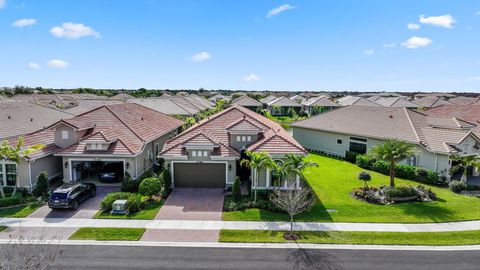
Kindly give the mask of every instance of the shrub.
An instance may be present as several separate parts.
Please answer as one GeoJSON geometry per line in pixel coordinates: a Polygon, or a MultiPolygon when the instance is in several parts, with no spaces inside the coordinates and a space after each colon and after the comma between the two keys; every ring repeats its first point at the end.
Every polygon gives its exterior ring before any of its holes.
{"type": "Polygon", "coordinates": [[[148,170],[146,171],[141,175],[139,179],[140,179],[140,182],[144,180],[144,179],[151,178],[156,178],[157,176],[152,170],[148,170]]]}
{"type": "Polygon", "coordinates": [[[429,174],[427,170],[423,168],[419,167],[417,167],[415,171],[415,180],[421,183],[425,183],[427,182],[427,178],[429,174]]]}
{"type": "Polygon", "coordinates": [[[450,190],[456,193],[460,193],[462,191],[467,189],[467,184],[461,181],[455,180],[449,183],[448,186],[450,190]]]}
{"type": "Polygon", "coordinates": [[[162,189],[162,195],[164,198],[167,197],[171,190],[171,183],[172,185],[171,179],[171,175],[169,171],[170,170],[164,170],[161,175],[162,189]]]}
{"type": "Polygon", "coordinates": [[[375,161],[372,166],[372,170],[373,170],[380,173],[387,175],[389,175],[389,171],[390,167],[388,163],[384,161],[378,160],[379,161],[375,161]]]}
{"type": "Polygon", "coordinates": [[[121,191],[126,192],[138,192],[139,186],[141,181],[139,180],[133,180],[128,172],[126,172],[124,178],[121,183],[121,191]]]}
{"type": "Polygon", "coordinates": [[[0,207],[4,207],[16,205],[23,203],[23,197],[22,193],[16,193],[15,195],[6,197],[7,198],[0,198],[0,207]]]}
{"type": "Polygon", "coordinates": [[[162,190],[162,181],[158,178],[147,178],[142,180],[139,187],[139,193],[142,195],[151,197],[151,196],[159,194],[162,190]]]}
{"type": "Polygon", "coordinates": [[[368,186],[368,182],[371,181],[371,175],[367,172],[364,171],[359,173],[358,178],[360,181],[364,182],[364,188],[367,188],[368,186]]]}
{"type": "Polygon", "coordinates": [[[33,193],[34,196],[39,197],[46,198],[48,195],[48,187],[49,183],[48,182],[48,173],[44,171],[38,175],[37,180],[36,186],[32,193],[33,193]]]}
{"type": "Polygon", "coordinates": [[[405,179],[415,180],[416,178],[416,169],[417,167],[409,165],[401,164],[396,166],[396,177],[402,178],[405,179]]]}
{"type": "Polygon", "coordinates": [[[238,177],[236,177],[232,188],[232,198],[235,200],[239,200],[241,196],[240,178],[238,177]]]}
{"type": "Polygon", "coordinates": [[[357,155],[356,158],[356,165],[364,169],[366,169],[371,170],[375,161],[376,160],[367,155],[357,155]]]}
{"type": "Polygon", "coordinates": [[[359,154],[354,152],[348,151],[346,151],[345,160],[351,163],[356,163],[357,157],[359,154]]]}
{"type": "Polygon", "coordinates": [[[144,205],[142,197],[140,194],[132,193],[130,194],[129,195],[127,201],[127,206],[128,210],[130,213],[134,213],[140,211],[142,208],[143,210],[144,205]]]}
{"type": "Polygon", "coordinates": [[[101,207],[102,211],[107,212],[112,210],[112,204],[117,200],[127,200],[127,208],[130,213],[134,213],[139,211],[144,208],[144,200],[143,200],[141,195],[133,193],[125,192],[112,192],[114,193],[110,193],[102,200],[101,205],[101,207]]]}
{"type": "Polygon", "coordinates": [[[414,187],[405,185],[401,185],[387,190],[386,193],[387,197],[391,198],[400,197],[410,197],[417,196],[417,192],[414,187]]]}

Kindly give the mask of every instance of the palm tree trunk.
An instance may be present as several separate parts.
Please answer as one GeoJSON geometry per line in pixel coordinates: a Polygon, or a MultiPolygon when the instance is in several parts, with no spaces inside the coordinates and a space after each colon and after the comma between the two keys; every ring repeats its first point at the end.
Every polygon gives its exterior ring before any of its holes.
{"type": "Polygon", "coordinates": [[[392,161],[390,164],[390,187],[395,187],[395,162],[392,161]]]}
{"type": "Polygon", "coordinates": [[[5,197],[5,193],[3,188],[3,184],[0,184],[0,194],[2,199],[6,198],[5,197]]]}

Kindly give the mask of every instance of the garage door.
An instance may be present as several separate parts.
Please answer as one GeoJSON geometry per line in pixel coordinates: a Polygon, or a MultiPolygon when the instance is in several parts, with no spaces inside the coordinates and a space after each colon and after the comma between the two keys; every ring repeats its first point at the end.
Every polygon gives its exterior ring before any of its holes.
{"type": "Polygon", "coordinates": [[[225,184],[226,174],[225,164],[209,163],[175,163],[174,166],[174,187],[195,188],[225,188],[225,184]]]}

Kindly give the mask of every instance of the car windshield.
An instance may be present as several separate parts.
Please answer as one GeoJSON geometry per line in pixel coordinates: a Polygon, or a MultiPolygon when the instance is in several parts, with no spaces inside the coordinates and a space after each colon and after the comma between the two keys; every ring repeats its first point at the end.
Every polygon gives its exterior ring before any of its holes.
{"type": "Polygon", "coordinates": [[[57,192],[59,193],[54,193],[51,195],[51,199],[56,200],[62,199],[66,199],[67,197],[67,193],[63,192],[57,192]]]}

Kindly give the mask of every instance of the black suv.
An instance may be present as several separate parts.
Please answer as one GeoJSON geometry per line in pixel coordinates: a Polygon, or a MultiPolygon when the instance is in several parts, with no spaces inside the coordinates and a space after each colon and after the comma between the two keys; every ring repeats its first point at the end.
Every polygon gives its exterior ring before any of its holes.
{"type": "Polygon", "coordinates": [[[76,210],[79,206],[79,203],[91,197],[96,196],[96,188],[95,184],[89,183],[77,183],[74,182],[70,183],[66,183],[54,190],[50,197],[48,202],[48,206],[52,209],[59,208],[68,208],[76,210]]]}

